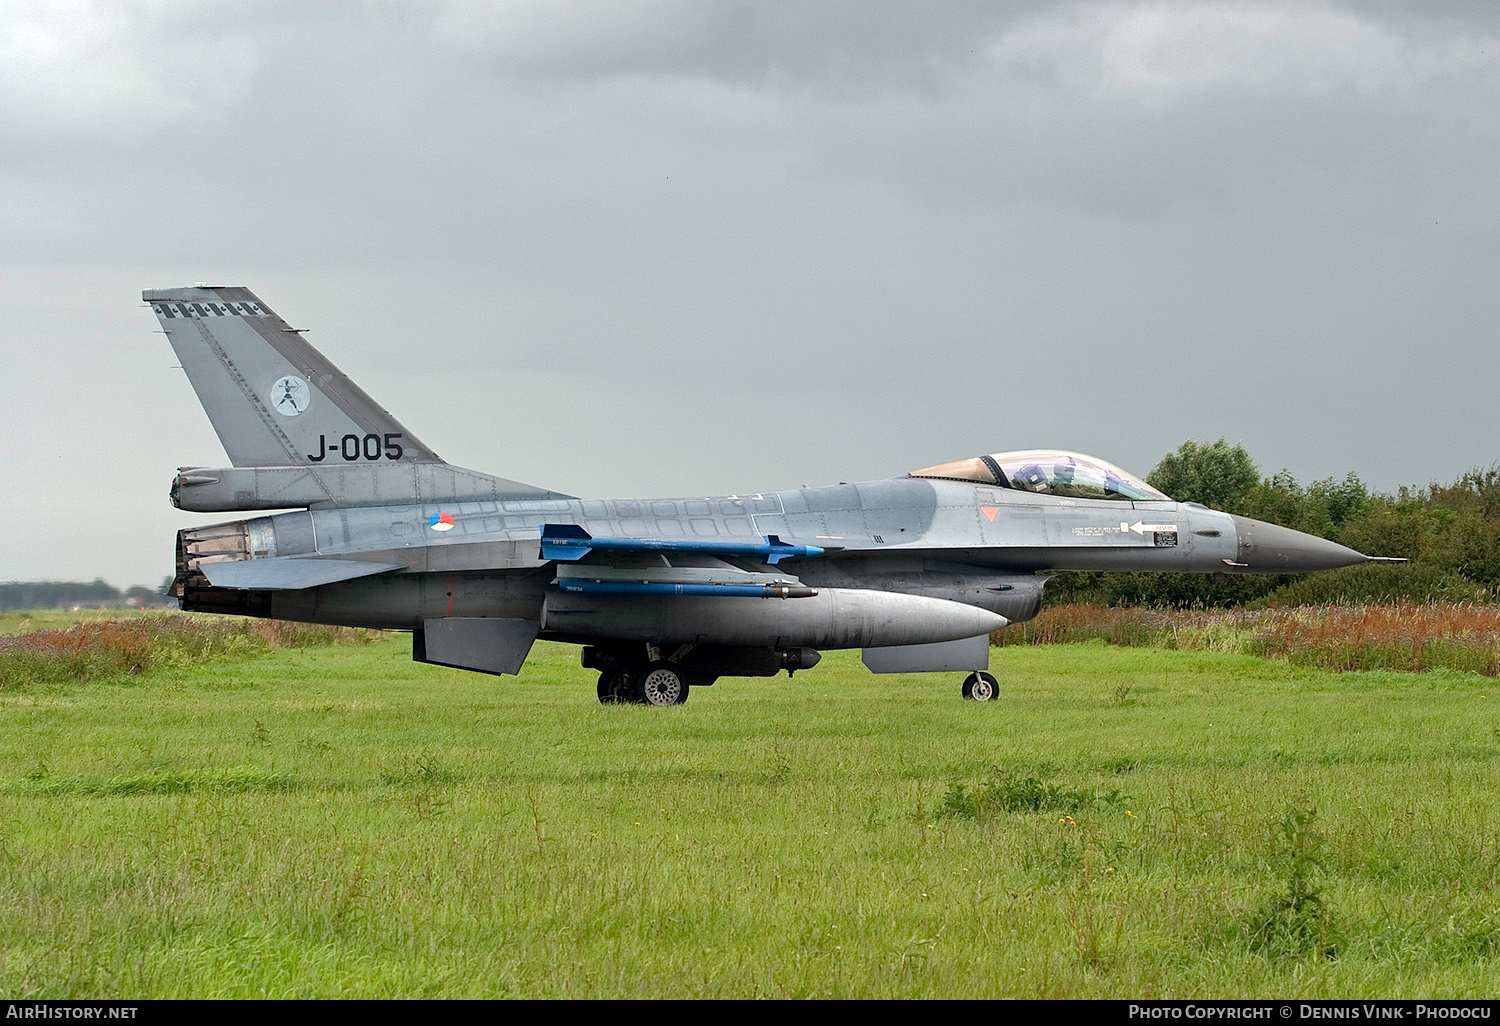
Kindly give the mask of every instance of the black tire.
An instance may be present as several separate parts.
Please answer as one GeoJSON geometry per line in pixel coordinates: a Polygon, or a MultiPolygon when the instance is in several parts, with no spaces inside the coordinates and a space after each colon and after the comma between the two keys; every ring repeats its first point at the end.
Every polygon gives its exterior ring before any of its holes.
{"type": "Polygon", "coordinates": [[[686,679],[676,667],[666,662],[657,662],[650,665],[635,678],[634,685],[634,699],[643,704],[662,706],[680,704],[686,701],[689,689],[686,679]]]}
{"type": "Polygon", "coordinates": [[[995,677],[984,670],[969,674],[962,683],[962,694],[965,699],[982,702],[994,700],[998,694],[998,683],[995,677]]]}
{"type": "Polygon", "coordinates": [[[597,687],[598,699],[602,704],[612,704],[633,701],[632,678],[628,671],[610,670],[600,674],[597,687]]]}

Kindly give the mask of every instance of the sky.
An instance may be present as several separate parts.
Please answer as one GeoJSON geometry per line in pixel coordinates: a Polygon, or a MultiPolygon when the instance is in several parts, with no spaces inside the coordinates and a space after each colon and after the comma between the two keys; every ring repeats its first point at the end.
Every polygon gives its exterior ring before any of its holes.
{"type": "Polygon", "coordinates": [[[723,494],[882,478],[980,453],[1041,446],[1088,452],[1142,475],[1186,439],[1244,444],[1266,475],[1286,468],[1302,483],[1353,472],[1377,491],[1447,480],[1500,461],[1500,9],[1494,3],[1214,3],[737,2],[89,2],[5,0],[0,26],[0,580],[103,578],[121,588],[169,576],[176,530],[231,518],[177,512],[166,497],[175,467],[228,462],[140,291],[202,282],[249,287],[447,461],[576,495],[625,497],[723,494]]]}

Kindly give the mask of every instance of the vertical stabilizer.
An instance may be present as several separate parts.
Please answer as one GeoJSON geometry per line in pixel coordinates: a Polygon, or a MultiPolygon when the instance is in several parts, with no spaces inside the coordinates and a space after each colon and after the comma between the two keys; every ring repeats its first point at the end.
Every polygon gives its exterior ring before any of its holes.
{"type": "Polygon", "coordinates": [[[234,467],[333,466],[354,463],[442,463],[441,459],[246,288],[203,286],[143,291],[143,299],[152,306],[234,467]]]}

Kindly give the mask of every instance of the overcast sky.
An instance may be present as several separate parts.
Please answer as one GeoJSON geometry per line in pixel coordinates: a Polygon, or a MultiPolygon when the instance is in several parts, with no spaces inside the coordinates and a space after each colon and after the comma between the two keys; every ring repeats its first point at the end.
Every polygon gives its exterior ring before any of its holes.
{"type": "Polygon", "coordinates": [[[1267,474],[1286,467],[1302,482],[1353,471],[1377,490],[1444,480],[1500,460],[1500,5],[1492,3],[938,3],[934,2],[84,3],[0,2],[0,428],[0,580],[103,577],[121,587],[170,575],[175,530],[220,519],[172,510],[166,495],[174,467],[228,462],[140,291],[201,282],[248,286],[448,461],[578,495],[707,495],[879,478],[984,452],[1048,445],[1093,453],[1143,475],[1186,438],[1242,442],[1267,474]]]}

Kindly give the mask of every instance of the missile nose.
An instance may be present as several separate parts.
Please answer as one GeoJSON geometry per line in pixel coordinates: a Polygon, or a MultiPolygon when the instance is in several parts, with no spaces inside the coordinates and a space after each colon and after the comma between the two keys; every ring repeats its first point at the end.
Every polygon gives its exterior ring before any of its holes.
{"type": "Polygon", "coordinates": [[[1330,569],[1369,562],[1371,558],[1350,548],[1313,535],[1249,518],[1231,514],[1237,537],[1237,562],[1252,572],[1291,573],[1330,569]]]}

